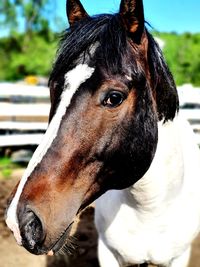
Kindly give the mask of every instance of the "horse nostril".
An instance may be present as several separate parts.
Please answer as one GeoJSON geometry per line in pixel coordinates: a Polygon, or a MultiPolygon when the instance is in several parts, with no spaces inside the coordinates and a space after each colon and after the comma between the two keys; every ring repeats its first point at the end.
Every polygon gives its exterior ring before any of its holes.
{"type": "Polygon", "coordinates": [[[27,211],[23,216],[23,219],[20,225],[20,230],[22,237],[22,242],[25,247],[31,252],[36,250],[36,247],[44,241],[44,236],[45,238],[43,227],[41,221],[36,215],[35,213],[31,211],[27,211]]]}

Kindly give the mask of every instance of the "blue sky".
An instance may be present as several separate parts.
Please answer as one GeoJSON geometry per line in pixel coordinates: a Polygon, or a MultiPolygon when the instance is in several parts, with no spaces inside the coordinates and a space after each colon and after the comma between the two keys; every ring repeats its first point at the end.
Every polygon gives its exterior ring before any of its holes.
{"type": "MultiPolygon", "coordinates": [[[[143,0],[144,4],[145,12],[145,17],[148,22],[158,31],[166,31],[168,32],[175,31],[179,33],[186,32],[200,32],[200,0],[143,0]]],[[[103,13],[113,13],[117,11],[119,7],[120,0],[80,0],[90,15],[94,14],[103,13]]],[[[56,11],[64,20],[65,16],[65,0],[59,0],[57,3],[56,11]]]]}
{"type": "MultiPolygon", "coordinates": [[[[200,32],[200,0],[143,0],[144,4],[146,22],[147,20],[155,30],[160,31],[171,32],[173,31],[178,33],[189,32],[195,33],[196,32],[200,32]]],[[[103,13],[114,13],[118,11],[120,3],[120,0],[80,0],[89,14],[91,15],[103,13]]],[[[56,0],[51,2],[50,3],[50,8],[46,15],[51,14],[51,12],[55,12],[55,14],[61,18],[61,22],[56,24],[56,29],[60,31],[64,30],[67,26],[67,22],[65,10],[66,0],[56,0]]],[[[7,28],[0,28],[0,36],[7,35],[9,31],[7,28]]],[[[24,24],[23,20],[19,18],[20,27],[20,31],[23,31],[24,24]]],[[[51,27],[55,30],[55,22],[51,22],[51,27]]]]}

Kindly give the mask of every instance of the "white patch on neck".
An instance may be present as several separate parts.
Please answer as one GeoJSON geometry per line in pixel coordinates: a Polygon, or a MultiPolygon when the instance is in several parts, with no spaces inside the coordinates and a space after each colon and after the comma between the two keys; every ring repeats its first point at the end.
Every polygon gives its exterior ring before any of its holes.
{"type": "Polygon", "coordinates": [[[36,150],[32,157],[24,174],[20,182],[14,197],[8,209],[7,214],[6,223],[9,228],[13,231],[15,238],[18,244],[21,245],[22,242],[18,223],[17,214],[16,215],[17,209],[17,205],[22,192],[25,185],[29,177],[35,168],[41,161],[45,155],[47,151],[56,137],[63,117],[66,112],[66,110],[69,105],[74,94],[79,87],[83,83],[93,75],[94,69],[85,64],[80,64],[70,71],[65,75],[65,82],[63,91],[61,95],[61,99],[59,105],[55,114],[44,136],[43,140],[36,150]]]}

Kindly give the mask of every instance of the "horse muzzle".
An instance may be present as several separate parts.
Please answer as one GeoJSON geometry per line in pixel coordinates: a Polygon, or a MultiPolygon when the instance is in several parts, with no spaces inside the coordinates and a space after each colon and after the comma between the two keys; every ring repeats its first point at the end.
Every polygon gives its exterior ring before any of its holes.
{"type": "Polygon", "coordinates": [[[24,213],[21,221],[20,222],[19,227],[22,239],[22,245],[30,252],[37,255],[40,254],[44,254],[44,251],[40,249],[45,240],[46,234],[42,223],[38,216],[33,212],[33,211],[29,210],[24,213]]]}

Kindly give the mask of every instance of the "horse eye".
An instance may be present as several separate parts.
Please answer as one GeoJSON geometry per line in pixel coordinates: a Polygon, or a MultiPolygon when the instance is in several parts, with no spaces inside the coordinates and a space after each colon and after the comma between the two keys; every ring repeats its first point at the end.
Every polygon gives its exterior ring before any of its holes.
{"type": "Polygon", "coordinates": [[[125,98],[125,96],[122,92],[116,91],[112,91],[108,93],[103,101],[103,105],[108,107],[113,108],[118,106],[121,105],[125,98]]]}

